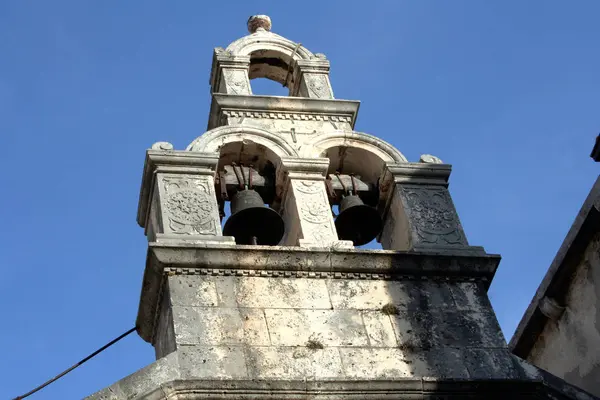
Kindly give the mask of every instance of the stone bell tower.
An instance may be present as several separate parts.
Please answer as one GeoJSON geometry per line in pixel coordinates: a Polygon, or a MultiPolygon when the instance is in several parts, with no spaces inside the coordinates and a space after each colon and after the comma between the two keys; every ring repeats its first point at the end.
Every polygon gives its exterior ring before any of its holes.
{"type": "Polygon", "coordinates": [[[182,151],[165,142],[156,143],[146,153],[137,219],[149,242],[137,322],[138,334],[155,348],[156,362],[88,398],[93,399],[397,399],[504,398],[515,394],[518,398],[593,399],[510,355],[486,293],[501,258],[468,243],[447,188],[451,167],[432,155],[423,155],[418,162],[409,162],[397,149],[375,136],[353,131],[360,102],[336,99],[329,80],[330,65],[326,57],[273,33],[269,17],[259,15],[248,19],[249,35],[214,51],[210,81],[212,99],[207,130],[182,151]],[[251,79],[265,77],[289,87],[289,97],[252,96],[251,79]],[[356,247],[376,239],[383,250],[367,250],[356,247]],[[229,203],[232,215],[224,218],[229,203]]]}

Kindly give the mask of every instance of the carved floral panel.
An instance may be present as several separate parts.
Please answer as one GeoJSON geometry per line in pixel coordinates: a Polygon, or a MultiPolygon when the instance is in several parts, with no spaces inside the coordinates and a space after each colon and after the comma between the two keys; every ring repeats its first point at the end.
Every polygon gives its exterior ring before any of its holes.
{"type": "Polygon", "coordinates": [[[205,177],[201,178],[181,177],[162,177],[162,184],[164,198],[160,199],[163,209],[163,215],[172,233],[203,235],[219,235],[220,233],[217,228],[218,214],[216,199],[212,189],[212,185],[209,178],[205,177]]]}
{"type": "Polygon", "coordinates": [[[323,181],[302,180],[292,182],[295,198],[295,203],[298,209],[298,214],[301,222],[302,236],[305,240],[326,245],[334,241],[338,240],[337,233],[334,226],[332,212],[326,193],[323,181]]]}
{"type": "Polygon", "coordinates": [[[454,245],[458,244],[463,245],[467,243],[447,188],[439,187],[402,186],[398,189],[402,196],[407,216],[408,217],[414,233],[418,236],[418,242],[429,244],[454,245]]]}

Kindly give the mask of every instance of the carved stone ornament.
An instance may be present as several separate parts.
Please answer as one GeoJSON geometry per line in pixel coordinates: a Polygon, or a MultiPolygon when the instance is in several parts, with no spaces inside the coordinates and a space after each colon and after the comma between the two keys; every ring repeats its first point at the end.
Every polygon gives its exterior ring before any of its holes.
{"type": "Polygon", "coordinates": [[[325,190],[323,181],[303,181],[295,182],[294,186],[296,194],[296,203],[298,207],[299,216],[302,222],[302,228],[303,238],[315,243],[326,244],[338,239],[332,223],[332,213],[325,190]]]}
{"type": "Polygon", "coordinates": [[[299,192],[307,194],[312,194],[319,193],[322,189],[321,185],[323,185],[323,183],[319,181],[301,181],[297,184],[296,188],[299,192]]]}
{"type": "Polygon", "coordinates": [[[249,18],[247,22],[247,27],[250,34],[254,33],[258,31],[270,31],[272,27],[272,23],[270,17],[266,15],[254,15],[249,18]]]}
{"type": "Polygon", "coordinates": [[[310,227],[310,229],[307,229],[308,233],[309,234],[305,236],[310,236],[315,243],[326,244],[330,243],[334,240],[337,240],[337,237],[333,237],[332,227],[329,222],[321,222],[320,224],[310,227]]]}
{"type": "Polygon", "coordinates": [[[420,156],[420,160],[418,160],[422,163],[426,163],[441,164],[444,162],[441,159],[435,156],[428,154],[424,154],[420,156]]]}
{"type": "Polygon", "coordinates": [[[462,231],[459,225],[458,219],[447,190],[444,188],[434,188],[402,187],[401,190],[406,203],[406,211],[419,238],[420,242],[432,244],[466,244],[462,231]]]}
{"type": "Polygon", "coordinates": [[[214,208],[214,200],[208,182],[204,182],[200,179],[178,178],[165,178],[163,182],[166,194],[166,197],[163,203],[168,221],[169,227],[174,233],[206,235],[216,235],[215,223],[213,218],[214,208]]]}
{"type": "Polygon", "coordinates": [[[174,148],[172,144],[168,142],[157,142],[153,144],[151,148],[154,150],[158,150],[169,151],[173,150],[174,148]]]}
{"type": "Polygon", "coordinates": [[[309,222],[318,224],[326,222],[331,214],[331,209],[326,205],[320,200],[309,200],[301,204],[300,209],[301,218],[309,222]]]}
{"type": "Polygon", "coordinates": [[[225,69],[223,72],[228,93],[242,95],[246,95],[250,94],[249,89],[247,83],[245,71],[241,70],[229,70],[225,69]]]}
{"type": "Polygon", "coordinates": [[[329,98],[330,94],[326,76],[322,74],[313,74],[315,75],[310,75],[306,77],[307,86],[309,90],[312,94],[314,98],[329,98]]]}
{"type": "Polygon", "coordinates": [[[221,47],[216,47],[215,50],[216,53],[220,55],[226,55],[230,56],[232,55],[231,52],[221,47]]]}

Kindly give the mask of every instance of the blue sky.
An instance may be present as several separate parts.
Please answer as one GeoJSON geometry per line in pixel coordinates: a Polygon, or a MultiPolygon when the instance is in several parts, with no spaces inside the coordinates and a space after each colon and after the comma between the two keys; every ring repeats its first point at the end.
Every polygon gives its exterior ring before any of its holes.
{"type": "MultiPolygon", "coordinates": [[[[0,300],[4,306],[0,342],[5,346],[0,367],[0,398],[15,397],[51,377],[134,325],[146,252],[146,240],[135,220],[145,150],[156,141],[170,141],[180,150],[205,130],[210,100],[208,81],[213,47],[226,45],[244,34],[247,16],[263,12],[272,16],[274,31],[328,56],[331,62],[331,80],[336,98],[362,100],[356,129],[386,139],[414,162],[424,153],[434,154],[453,166],[450,189],[470,243],[504,256],[489,294],[508,340],[597,176],[600,167],[588,157],[600,127],[599,1],[347,1],[342,2],[190,1],[7,1],[0,2],[0,127],[4,149],[0,162],[2,178],[0,251],[0,300]]],[[[134,334],[32,398],[39,399],[77,399],[102,388],[153,361],[153,349],[134,334]]],[[[263,85],[260,89],[275,92],[274,85],[263,85]]]]}

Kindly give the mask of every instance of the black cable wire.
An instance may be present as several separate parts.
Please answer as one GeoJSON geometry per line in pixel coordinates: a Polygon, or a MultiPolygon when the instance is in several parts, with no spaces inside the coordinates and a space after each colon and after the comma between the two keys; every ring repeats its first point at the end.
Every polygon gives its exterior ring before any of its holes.
{"type": "Polygon", "coordinates": [[[119,341],[133,332],[137,330],[137,327],[134,327],[121,335],[107,344],[72,366],[58,375],[32,390],[23,395],[15,397],[13,400],[20,400],[25,398],[33,394],[47,386],[60,378],[84,363],[98,354],[111,346],[119,341]]]}

